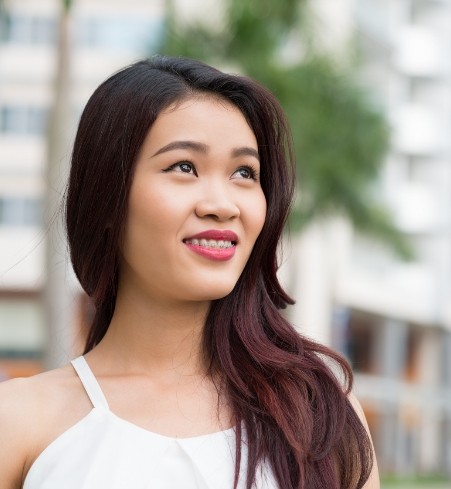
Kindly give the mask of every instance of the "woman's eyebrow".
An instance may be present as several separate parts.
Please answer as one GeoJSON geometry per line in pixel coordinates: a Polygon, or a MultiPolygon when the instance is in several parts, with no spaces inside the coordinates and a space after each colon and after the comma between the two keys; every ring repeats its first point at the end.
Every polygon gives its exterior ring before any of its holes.
{"type": "Polygon", "coordinates": [[[156,156],[169,151],[180,149],[190,149],[199,152],[204,153],[208,153],[208,146],[202,143],[193,141],[174,141],[159,149],[152,157],[156,156]]]}
{"type": "MultiPolygon", "coordinates": [[[[179,141],[174,141],[164,146],[157,151],[152,157],[154,157],[163,153],[179,149],[188,149],[205,154],[208,153],[208,146],[205,144],[200,142],[185,140],[179,141]]],[[[233,149],[231,153],[234,158],[242,156],[250,156],[254,157],[259,161],[259,155],[257,150],[251,147],[243,146],[245,147],[241,147],[233,149]]]]}
{"type": "Polygon", "coordinates": [[[260,161],[259,154],[257,150],[251,147],[240,147],[233,150],[232,151],[232,157],[246,156],[250,156],[254,157],[259,161],[260,161]]]}

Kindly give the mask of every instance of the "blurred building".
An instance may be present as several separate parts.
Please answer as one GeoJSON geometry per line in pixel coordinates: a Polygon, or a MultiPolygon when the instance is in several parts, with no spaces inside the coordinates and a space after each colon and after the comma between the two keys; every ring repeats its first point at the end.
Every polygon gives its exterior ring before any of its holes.
{"type": "MultiPolygon", "coordinates": [[[[451,137],[451,0],[316,0],[312,1],[325,27],[324,45],[335,52],[357,35],[362,57],[361,80],[373,89],[375,105],[387,113],[393,130],[392,146],[381,180],[373,189],[387,200],[400,229],[409,236],[418,254],[413,262],[404,263],[376,245],[361,238],[344,222],[313,226],[301,239],[302,253],[290,261],[291,272],[299,267],[299,276],[291,287],[300,304],[292,317],[304,332],[331,344],[349,357],[356,373],[356,390],[368,417],[383,473],[451,473],[451,137]]],[[[0,27],[0,378],[37,372],[47,336],[41,292],[46,278],[44,243],[48,232],[42,226],[45,180],[47,120],[54,100],[54,84],[60,0],[6,0],[0,27]]],[[[114,70],[151,51],[163,27],[163,0],[75,0],[71,28],[71,95],[72,129],[86,100],[97,84],[114,70]]],[[[72,324],[79,324],[86,306],[81,297],[73,299],[76,306],[71,312],[72,324]]],[[[70,143],[61,158],[67,159],[70,143]]],[[[63,310],[61,317],[70,322],[63,310]]]]}
{"type": "Polygon", "coordinates": [[[310,256],[319,263],[308,277],[323,293],[327,322],[320,336],[348,356],[356,373],[356,391],[364,407],[372,430],[382,472],[400,474],[430,473],[451,475],[451,96],[451,2],[447,0],[340,0],[332,9],[329,1],[317,0],[316,6],[324,23],[333,27],[327,30],[325,47],[343,45],[356,35],[360,52],[360,75],[364,85],[373,89],[374,104],[386,113],[393,131],[391,149],[380,181],[373,190],[387,201],[399,228],[412,242],[416,256],[412,262],[402,262],[377,245],[358,236],[344,223],[337,222],[328,227],[309,231],[305,245],[315,251],[310,256]],[[332,259],[335,268],[324,273],[324,263],[332,259]]]}
{"type": "MultiPolygon", "coordinates": [[[[40,362],[48,334],[42,297],[46,278],[45,261],[45,244],[50,231],[43,228],[43,205],[46,189],[47,134],[49,114],[53,105],[58,43],[59,21],[63,2],[59,0],[5,0],[0,16],[0,377],[33,373],[42,367],[40,362]]],[[[70,97],[66,102],[71,119],[68,123],[68,133],[73,135],[76,122],[87,99],[97,85],[115,70],[151,52],[160,37],[164,19],[163,0],[130,0],[123,2],[116,0],[75,0],[69,25],[70,51],[70,97]]],[[[70,311],[61,310],[61,328],[70,329],[67,323],[76,318],[82,304],[75,296],[70,311]]],[[[60,187],[66,176],[64,171],[70,150],[70,140],[60,155],[63,169],[49,185],[60,187]]],[[[61,255],[61,266],[69,270],[66,257],[61,255]]],[[[67,272],[68,283],[62,287],[70,287],[70,271],[67,272]]]]}

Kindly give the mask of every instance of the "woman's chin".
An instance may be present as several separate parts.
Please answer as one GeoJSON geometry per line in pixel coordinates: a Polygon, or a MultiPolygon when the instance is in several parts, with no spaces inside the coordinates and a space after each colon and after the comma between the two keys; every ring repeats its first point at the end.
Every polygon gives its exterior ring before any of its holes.
{"type": "Polygon", "coordinates": [[[204,287],[203,290],[199,290],[195,291],[196,298],[193,300],[207,301],[211,301],[221,299],[225,297],[231,293],[233,289],[235,284],[231,284],[230,286],[225,286],[223,284],[219,286],[204,287]]]}

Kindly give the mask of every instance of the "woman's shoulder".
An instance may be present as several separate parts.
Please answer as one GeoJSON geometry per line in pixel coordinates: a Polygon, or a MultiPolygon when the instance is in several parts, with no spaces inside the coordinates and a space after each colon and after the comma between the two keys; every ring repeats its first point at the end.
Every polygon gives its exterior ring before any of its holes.
{"type": "Polygon", "coordinates": [[[9,489],[20,487],[21,482],[29,467],[42,450],[55,438],[88,409],[89,402],[83,395],[83,389],[70,365],[28,378],[19,378],[6,381],[0,383],[0,431],[2,435],[2,442],[0,446],[0,487],[9,489]]]}
{"type": "Polygon", "coordinates": [[[0,428],[3,440],[5,432],[11,432],[11,442],[20,434],[27,439],[36,432],[45,428],[46,421],[54,420],[63,407],[71,404],[79,395],[81,388],[76,376],[69,365],[27,378],[18,378],[6,381],[0,383],[0,428]]]}
{"type": "Polygon", "coordinates": [[[31,421],[28,415],[32,415],[33,420],[40,414],[42,408],[54,394],[55,390],[61,390],[61,379],[67,375],[66,369],[64,368],[26,378],[18,378],[6,381],[0,383],[0,424],[10,426],[12,421],[16,419],[21,421],[17,427],[24,427],[31,421]]]}
{"type": "Polygon", "coordinates": [[[42,413],[46,410],[51,412],[54,405],[56,409],[61,402],[67,402],[67,398],[80,391],[79,382],[72,368],[69,364],[68,366],[63,367],[26,378],[18,378],[6,381],[0,383],[0,421],[6,417],[15,417],[20,416],[22,421],[26,423],[27,419],[22,416],[27,413],[33,416],[34,421],[42,413]]]}

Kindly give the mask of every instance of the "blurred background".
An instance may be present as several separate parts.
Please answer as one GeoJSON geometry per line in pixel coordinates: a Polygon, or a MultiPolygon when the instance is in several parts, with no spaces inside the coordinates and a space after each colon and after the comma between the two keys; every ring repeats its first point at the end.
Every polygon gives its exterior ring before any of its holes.
{"type": "Polygon", "coordinates": [[[282,252],[281,280],[298,302],[287,314],[303,334],[325,343],[347,356],[355,372],[355,389],[369,420],[385,487],[451,488],[451,0],[127,0],[0,0],[0,380],[30,375],[61,364],[80,353],[92,310],[74,278],[67,255],[61,214],[71,146],[78,118],[90,94],[100,82],[120,67],[155,53],[193,56],[228,71],[250,75],[271,89],[284,106],[292,127],[298,165],[298,197],[282,252]]]}

